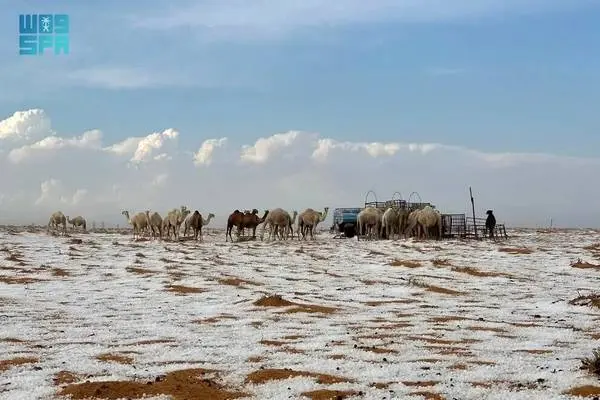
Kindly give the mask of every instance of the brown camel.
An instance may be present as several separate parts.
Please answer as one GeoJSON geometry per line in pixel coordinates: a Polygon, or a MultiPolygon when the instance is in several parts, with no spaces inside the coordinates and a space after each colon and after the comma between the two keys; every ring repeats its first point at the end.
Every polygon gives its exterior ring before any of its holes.
{"type": "Polygon", "coordinates": [[[253,234],[252,238],[256,240],[256,230],[257,226],[264,222],[269,212],[267,209],[262,217],[258,217],[258,209],[253,209],[252,212],[247,211],[243,213],[238,210],[236,210],[229,216],[227,225],[226,238],[229,237],[233,243],[233,239],[231,236],[231,231],[233,226],[237,226],[237,233],[238,239],[243,232],[245,228],[252,229],[253,234]]]}
{"type": "MultiPolygon", "coordinates": [[[[233,243],[233,239],[231,235],[231,232],[234,226],[240,227],[238,226],[240,226],[243,213],[236,209],[229,215],[227,223],[226,236],[226,243],[228,237],[232,239],[231,240],[233,243]]],[[[258,214],[258,210],[255,209],[255,210],[258,214]]]]}

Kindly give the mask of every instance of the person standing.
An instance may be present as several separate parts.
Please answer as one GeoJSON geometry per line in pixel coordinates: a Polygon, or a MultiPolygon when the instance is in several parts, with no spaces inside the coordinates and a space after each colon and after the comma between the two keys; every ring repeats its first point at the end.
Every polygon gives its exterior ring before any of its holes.
{"type": "Polygon", "coordinates": [[[494,238],[494,232],[496,224],[496,220],[492,210],[487,210],[486,212],[487,216],[485,226],[486,224],[486,229],[489,233],[489,238],[494,238]]]}

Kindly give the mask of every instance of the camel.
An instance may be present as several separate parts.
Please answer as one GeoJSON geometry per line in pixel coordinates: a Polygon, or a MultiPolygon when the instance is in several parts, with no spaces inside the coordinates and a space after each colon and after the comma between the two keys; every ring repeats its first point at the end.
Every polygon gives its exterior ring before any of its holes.
{"type": "Polygon", "coordinates": [[[405,231],[407,226],[408,220],[409,212],[410,211],[405,208],[399,208],[397,211],[397,231],[399,236],[404,236],[406,239],[406,237],[405,231]]]}
{"type": "Polygon", "coordinates": [[[289,228],[291,224],[292,218],[287,211],[280,208],[275,208],[277,209],[270,210],[264,222],[263,228],[261,236],[261,240],[263,240],[265,231],[268,225],[270,229],[268,240],[272,240],[271,239],[273,235],[276,239],[279,232],[280,239],[283,240],[284,238],[284,232],[286,240],[289,235],[289,228]]]}
{"type": "Polygon", "coordinates": [[[275,235],[279,235],[280,239],[285,239],[285,240],[289,239],[291,233],[291,236],[292,240],[294,236],[293,225],[295,222],[298,212],[294,210],[291,217],[290,217],[288,213],[288,225],[283,230],[281,226],[275,225],[274,230],[275,228],[275,235]],[[285,237],[284,235],[285,232],[285,237]]]}
{"type": "MultiPolygon", "coordinates": [[[[243,213],[236,209],[234,212],[229,215],[227,223],[226,234],[226,243],[227,241],[228,235],[231,240],[233,243],[233,239],[231,236],[231,232],[233,228],[233,226],[238,226],[241,224],[241,220],[244,213],[243,213]]],[[[256,211],[257,214],[258,212],[259,211],[255,209],[252,211],[256,211]]]]}
{"type": "Polygon", "coordinates": [[[158,238],[162,239],[163,233],[163,220],[159,213],[155,212],[151,214],[149,210],[146,210],[147,223],[150,228],[152,232],[152,237],[154,238],[158,237],[158,238]]]}
{"type": "Polygon", "coordinates": [[[324,221],[326,219],[329,207],[325,207],[323,212],[318,212],[310,208],[307,209],[300,213],[298,217],[298,226],[297,230],[298,234],[302,231],[302,238],[305,239],[307,233],[310,233],[311,239],[315,240],[314,239],[314,231],[319,223],[324,221]]]}
{"type": "Polygon", "coordinates": [[[148,220],[147,216],[144,212],[140,212],[130,219],[130,213],[126,210],[121,212],[126,218],[128,223],[132,225],[133,231],[133,239],[135,240],[137,235],[138,239],[140,235],[148,226],[148,220]]]}
{"type": "Polygon", "coordinates": [[[382,213],[376,208],[371,207],[367,207],[360,212],[357,216],[357,241],[360,237],[364,228],[366,228],[366,233],[368,233],[368,238],[372,240],[372,234],[374,230],[376,237],[379,233],[379,228],[381,223],[382,213]]]}
{"type": "Polygon", "coordinates": [[[290,221],[288,228],[288,230],[291,234],[291,238],[293,239],[294,235],[293,226],[296,220],[298,213],[295,209],[293,212],[293,215],[290,221]]]}
{"type": "Polygon", "coordinates": [[[75,226],[81,226],[84,232],[86,231],[86,221],[82,216],[78,216],[71,220],[69,216],[66,216],[66,219],[67,223],[72,225],[72,230],[74,231],[75,230],[75,226]]]}
{"type": "Polygon", "coordinates": [[[243,213],[241,220],[240,225],[238,225],[238,237],[245,228],[252,229],[252,239],[256,239],[256,230],[259,225],[264,222],[267,217],[269,213],[269,210],[265,210],[263,217],[259,218],[258,216],[258,212],[255,208],[252,213],[243,213]]]}
{"type": "Polygon", "coordinates": [[[398,215],[399,215],[397,207],[388,207],[384,212],[382,216],[381,221],[380,237],[383,236],[385,230],[385,235],[387,239],[391,239],[397,227],[398,215]]]}
{"type": "Polygon", "coordinates": [[[441,239],[442,233],[442,221],[441,214],[430,206],[425,206],[420,212],[417,216],[417,222],[421,225],[425,238],[429,240],[431,233],[437,240],[441,239]]]}
{"type": "Polygon", "coordinates": [[[195,240],[198,240],[198,234],[200,237],[200,241],[202,241],[202,227],[210,222],[211,219],[215,217],[214,213],[209,213],[207,220],[203,219],[202,215],[196,210],[186,218],[184,222],[184,236],[188,236],[187,235],[188,230],[193,230],[195,240]]]}
{"type": "Polygon", "coordinates": [[[170,238],[170,233],[173,229],[173,236],[174,240],[179,240],[179,232],[182,224],[187,216],[191,211],[185,206],[181,206],[180,209],[174,209],[170,211],[163,221],[163,231],[166,227],[166,233],[168,238],[170,238]]]}
{"type": "Polygon", "coordinates": [[[416,230],[416,234],[417,238],[424,238],[428,239],[432,233],[438,240],[441,239],[442,233],[442,219],[441,214],[430,206],[425,206],[424,208],[411,212],[408,217],[407,227],[405,233],[412,233],[416,230]]]}
{"type": "Polygon", "coordinates": [[[49,220],[48,225],[47,231],[49,232],[51,228],[52,227],[58,230],[60,225],[62,225],[62,230],[63,234],[66,234],[66,218],[62,212],[60,211],[55,211],[51,216],[49,220]]]}

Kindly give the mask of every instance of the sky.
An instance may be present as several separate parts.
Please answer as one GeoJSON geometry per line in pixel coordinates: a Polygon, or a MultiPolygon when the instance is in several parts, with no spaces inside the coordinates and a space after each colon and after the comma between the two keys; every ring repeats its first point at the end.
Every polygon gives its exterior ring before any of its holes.
{"type": "Polygon", "coordinates": [[[370,189],[380,201],[396,198],[429,201],[448,214],[470,212],[469,186],[473,187],[477,216],[492,208],[498,220],[512,226],[547,226],[600,227],[600,155],[599,114],[600,94],[600,0],[280,0],[116,1],[0,1],[0,223],[46,223],[50,214],[59,209],[69,216],[82,215],[90,221],[125,224],[120,210],[165,212],[181,205],[216,215],[215,224],[222,224],[233,209],[271,209],[277,207],[293,210],[362,206],[370,189]],[[35,13],[68,13],[70,20],[70,53],[66,55],[21,56],[18,50],[18,15],[35,13]]]}

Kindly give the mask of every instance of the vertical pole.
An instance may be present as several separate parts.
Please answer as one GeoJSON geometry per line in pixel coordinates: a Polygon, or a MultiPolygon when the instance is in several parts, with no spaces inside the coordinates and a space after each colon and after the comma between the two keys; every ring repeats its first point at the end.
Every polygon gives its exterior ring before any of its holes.
{"type": "Polygon", "coordinates": [[[476,221],[475,214],[474,201],[471,187],[469,187],[470,197],[471,202],[472,206],[472,215],[474,228],[475,238],[478,239],[478,235],[476,221]]]}

